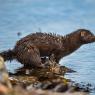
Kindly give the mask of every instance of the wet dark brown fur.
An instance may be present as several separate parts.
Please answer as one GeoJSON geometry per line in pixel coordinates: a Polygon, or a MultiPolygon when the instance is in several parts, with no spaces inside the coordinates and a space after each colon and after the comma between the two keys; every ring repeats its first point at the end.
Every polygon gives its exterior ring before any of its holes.
{"type": "Polygon", "coordinates": [[[93,42],[95,41],[95,37],[94,36],[89,30],[84,29],[80,29],[76,31],[69,34],[65,36],[55,35],[56,34],[39,33],[41,32],[37,33],[34,33],[27,36],[18,41],[17,42],[13,50],[6,51],[1,53],[1,57],[2,56],[7,60],[15,58],[16,59],[20,62],[26,66],[29,65],[33,66],[40,67],[42,63],[41,57],[47,56],[50,57],[53,53],[54,55],[57,63],[58,62],[59,62],[61,58],[68,55],[78,49],[81,45],[93,42]]]}

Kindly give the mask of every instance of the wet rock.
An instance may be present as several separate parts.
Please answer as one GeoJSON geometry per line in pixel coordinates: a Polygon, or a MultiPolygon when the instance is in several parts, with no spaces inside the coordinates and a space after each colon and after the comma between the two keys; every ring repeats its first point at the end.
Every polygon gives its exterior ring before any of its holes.
{"type": "Polygon", "coordinates": [[[20,85],[25,88],[31,84],[35,83],[36,81],[37,83],[37,78],[32,76],[14,76],[10,78],[9,78],[11,83],[13,84],[11,85],[20,85]]]}
{"type": "Polygon", "coordinates": [[[91,86],[92,88],[91,84],[89,85],[87,84],[75,83],[73,84],[72,85],[70,89],[72,88],[71,92],[76,91],[77,91],[90,92],[91,90],[91,86]]]}
{"type": "Polygon", "coordinates": [[[51,90],[57,86],[59,84],[57,83],[53,83],[45,85],[42,87],[47,90],[51,90]]]}
{"type": "Polygon", "coordinates": [[[68,89],[68,85],[64,84],[60,83],[62,84],[58,84],[53,90],[53,91],[58,92],[66,92],[68,89]]]}
{"type": "Polygon", "coordinates": [[[9,93],[10,89],[2,84],[0,84],[0,95],[4,95],[9,93]]]}
{"type": "Polygon", "coordinates": [[[64,71],[66,73],[73,73],[77,71],[72,70],[72,69],[65,66],[60,66],[61,71],[64,71]]]}
{"type": "Polygon", "coordinates": [[[5,66],[4,60],[0,55],[0,83],[4,84],[9,88],[10,88],[11,90],[12,86],[8,78],[9,78],[9,75],[5,66]]]}
{"type": "MultiPolygon", "coordinates": [[[[22,68],[17,69],[15,74],[10,73],[10,78],[9,76],[7,76],[7,80],[5,81],[3,77],[3,80],[5,84],[7,81],[8,80],[10,84],[12,84],[13,87],[10,91],[9,86],[5,85],[1,86],[1,91],[2,93],[6,93],[6,95],[8,95],[8,93],[7,89],[9,89],[10,93],[9,95],[52,95],[50,94],[55,95],[71,95],[69,94],[72,93],[73,93],[77,91],[77,92],[84,91],[82,92],[87,92],[88,90],[88,88],[83,89],[83,87],[78,84],[69,84],[73,82],[68,79],[65,79],[64,76],[64,74],[68,72],[69,70],[71,73],[71,69],[65,67],[55,63],[55,60],[54,62],[50,60],[49,61],[47,61],[51,64],[49,65],[44,68],[36,68],[34,69],[22,67],[22,68]],[[70,93],[67,93],[69,90],[70,93]],[[2,88],[3,86],[3,90],[2,88]],[[64,94],[61,94],[62,93],[64,94]]],[[[2,76],[3,72],[4,71],[8,75],[8,73],[5,68],[6,67],[0,64],[2,66],[0,66],[1,68],[4,67],[2,72],[1,70],[0,72],[2,76]]],[[[71,94],[72,95],[77,95],[79,94],[78,93],[76,94],[71,94]]],[[[80,94],[79,95],[83,95],[85,94],[80,94]]],[[[90,86],[90,84],[87,85],[90,86]]],[[[1,80],[0,82],[1,84],[1,80]]]]}

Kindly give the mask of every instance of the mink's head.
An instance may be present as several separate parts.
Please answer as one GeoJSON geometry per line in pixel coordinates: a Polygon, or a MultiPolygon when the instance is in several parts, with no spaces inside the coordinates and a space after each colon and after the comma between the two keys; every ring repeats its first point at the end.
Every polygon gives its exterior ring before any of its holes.
{"type": "Polygon", "coordinates": [[[86,44],[90,43],[95,42],[95,37],[93,33],[88,30],[84,29],[80,29],[78,30],[79,32],[80,38],[79,36],[81,44],[86,44]]]}

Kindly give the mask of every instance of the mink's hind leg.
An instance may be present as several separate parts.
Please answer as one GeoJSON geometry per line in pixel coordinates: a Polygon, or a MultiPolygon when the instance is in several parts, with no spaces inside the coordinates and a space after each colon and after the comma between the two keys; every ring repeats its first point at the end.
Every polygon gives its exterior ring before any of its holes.
{"type": "Polygon", "coordinates": [[[29,64],[24,64],[26,67],[28,65],[32,67],[43,67],[42,64],[40,54],[39,49],[34,46],[33,48],[33,46],[29,49],[28,50],[26,54],[27,58],[26,60],[27,60],[29,64]]]}
{"type": "MultiPolygon", "coordinates": [[[[25,48],[22,48],[17,52],[17,60],[23,64],[24,64],[25,67],[33,68],[34,67],[43,67],[41,60],[39,49],[34,45],[32,44],[27,43],[25,44],[23,44],[23,47],[25,45],[25,48]]],[[[22,47],[22,44],[21,46],[22,47]]],[[[18,48],[19,48],[19,47],[18,46],[18,48]]]]}

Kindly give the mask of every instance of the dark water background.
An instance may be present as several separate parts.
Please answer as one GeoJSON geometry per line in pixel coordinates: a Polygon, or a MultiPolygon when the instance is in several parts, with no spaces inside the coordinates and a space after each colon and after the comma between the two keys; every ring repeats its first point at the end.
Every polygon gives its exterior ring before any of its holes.
{"type": "MultiPolygon", "coordinates": [[[[91,30],[95,35],[95,10],[94,12],[95,6],[95,0],[83,0],[81,3],[81,0],[0,0],[0,51],[6,50],[12,48],[15,44],[17,40],[26,35],[33,32],[37,32],[41,30],[43,32],[54,32],[58,34],[63,35],[71,32],[77,29],[81,28],[85,28],[91,30]],[[21,32],[21,34],[19,37],[16,33],[21,32]]],[[[60,64],[67,66],[77,71],[76,73],[68,74],[65,76],[77,82],[91,83],[94,87],[95,85],[95,43],[93,43],[91,44],[85,45],[83,46],[78,50],[72,54],[66,57],[61,60],[60,64]]],[[[14,70],[20,66],[21,66],[20,63],[19,63],[15,61],[15,60],[10,63],[11,62],[6,62],[6,63],[8,70],[13,72],[14,70]]],[[[91,95],[95,95],[94,91],[91,95]]]]}

